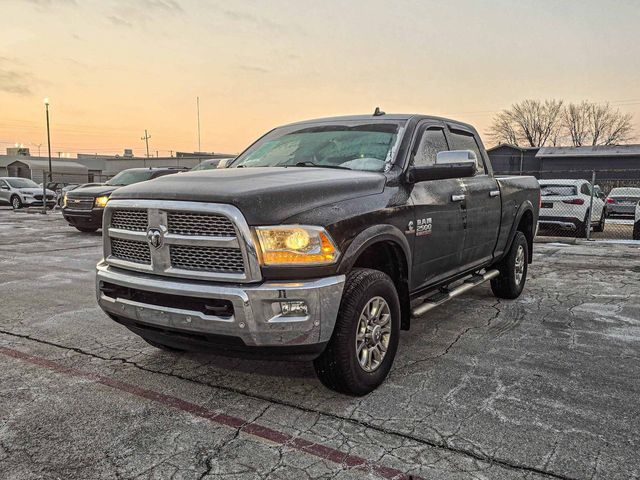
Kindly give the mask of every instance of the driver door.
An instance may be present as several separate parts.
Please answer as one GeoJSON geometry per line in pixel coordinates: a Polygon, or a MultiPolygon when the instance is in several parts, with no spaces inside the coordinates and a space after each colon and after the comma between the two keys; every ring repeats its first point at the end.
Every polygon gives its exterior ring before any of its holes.
{"type": "MultiPolygon", "coordinates": [[[[461,263],[461,257],[464,245],[465,233],[462,204],[458,199],[465,194],[465,185],[459,178],[431,180],[414,183],[410,197],[413,205],[413,222],[408,225],[406,234],[414,236],[414,248],[411,289],[416,290],[438,282],[456,273],[461,263]]],[[[410,154],[410,165],[421,166],[434,165],[438,151],[450,151],[443,124],[428,122],[420,126],[410,154]]]]}

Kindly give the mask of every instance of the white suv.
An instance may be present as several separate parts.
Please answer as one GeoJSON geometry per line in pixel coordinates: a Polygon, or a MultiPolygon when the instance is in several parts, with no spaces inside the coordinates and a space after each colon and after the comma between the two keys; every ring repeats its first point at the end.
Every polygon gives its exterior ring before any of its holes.
{"type": "MultiPolygon", "coordinates": [[[[16,211],[24,206],[42,206],[43,202],[43,188],[30,179],[18,177],[0,177],[0,204],[7,203],[12,206],[16,211]]],[[[54,191],[46,189],[46,203],[48,208],[53,208],[56,204],[56,195],[54,191]]]]}
{"type": "Polygon", "coordinates": [[[591,183],[585,180],[567,179],[539,180],[541,192],[541,206],[539,220],[539,226],[540,230],[549,229],[574,230],[577,237],[583,238],[587,237],[587,226],[590,213],[592,227],[594,232],[603,232],[605,225],[605,202],[594,191],[592,208],[590,211],[592,188],[591,183]]]}

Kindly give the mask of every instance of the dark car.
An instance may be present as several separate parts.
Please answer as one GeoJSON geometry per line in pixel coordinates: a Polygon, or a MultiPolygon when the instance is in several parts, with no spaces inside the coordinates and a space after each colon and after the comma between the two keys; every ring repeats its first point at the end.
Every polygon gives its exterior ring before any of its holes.
{"type": "Polygon", "coordinates": [[[541,194],[536,178],[528,176],[494,177],[490,160],[474,127],[457,121],[419,115],[384,115],[378,111],[373,115],[313,120],[274,129],[247,149],[227,168],[181,174],[117,189],[105,209],[104,258],[97,266],[97,294],[99,305],[114,319],[159,348],[314,360],[317,375],[327,387],[354,395],[368,394],[385,379],[396,353],[401,329],[409,330],[414,318],[488,280],[497,298],[516,299],[524,289],[541,194]]]}
{"type": "Polygon", "coordinates": [[[63,199],[62,212],[65,219],[70,225],[83,232],[93,232],[101,228],[104,209],[112,192],[120,187],[154,179],[162,176],[176,173],[183,170],[178,168],[168,167],[158,168],[134,168],[122,171],[106,182],[97,186],[85,187],[80,187],[66,193],[63,199]]]}
{"type": "Polygon", "coordinates": [[[634,187],[618,187],[612,189],[606,199],[606,212],[608,217],[634,218],[636,206],[640,198],[640,188],[634,187]]]}

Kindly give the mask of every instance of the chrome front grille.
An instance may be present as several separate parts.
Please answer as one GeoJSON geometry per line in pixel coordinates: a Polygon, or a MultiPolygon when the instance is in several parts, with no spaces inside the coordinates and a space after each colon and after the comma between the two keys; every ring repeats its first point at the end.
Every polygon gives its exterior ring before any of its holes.
{"type": "Polygon", "coordinates": [[[149,246],[146,242],[125,240],[117,238],[113,238],[111,241],[111,253],[114,257],[131,262],[142,264],[150,265],[151,261],[150,250],[149,246]]]}
{"type": "Polygon", "coordinates": [[[105,260],[115,267],[166,276],[236,282],[249,282],[261,280],[261,276],[256,252],[248,225],[238,209],[230,205],[191,202],[144,200],[120,200],[114,199],[107,204],[104,215],[105,229],[104,240],[105,260]]]}
{"type": "Polygon", "coordinates": [[[230,219],[221,215],[181,212],[168,212],[167,216],[168,228],[169,233],[181,235],[219,236],[228,237],[236,237],[236,231],[230,219]]]}
{"type": "Polygon", "coordinates": [[[123,209],[119,210],[115,210],[112,215],[110,225],[111,227],[125,230],[138,231],[146,231],[148,227],[148,216],[146,210],[138,210],[130,209],[128,210],[123,209]]]}
{"type": "Polygon", "coordinates": [[[67,208],[78,210],[91,210],[94,205],[94,197],[74,197],[67,194],[67,208]]]}
{"type": "Polygon", "coordinates": [[[218,247],[200,247],[192,246],[170,245],[170,255],[172,267],[190,270],[207,272],[240,273],[244,272],[244,264],[241,251],[237,249],[218,247]]]}

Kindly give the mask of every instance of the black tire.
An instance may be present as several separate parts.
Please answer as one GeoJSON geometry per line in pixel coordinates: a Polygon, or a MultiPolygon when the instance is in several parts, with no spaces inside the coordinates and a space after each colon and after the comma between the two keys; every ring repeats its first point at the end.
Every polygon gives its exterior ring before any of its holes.
{"type": "Polygon", "coordinates": [[[161,343],[155,342],[144,337],[142,337],[145,342],[154,347],[161,350],[173,353],[180,353],[184,352],[184,350],[172,347],[161,343]]]}
{"type": "Polygon", "coordinates": [[[23,206],[23,204],[19,196],[17,195],[12,195],[10,203],[14,210],[17,210],[22,208],[23,206]]]}
{"type": "Polygon", "coordinates": [[[525,236],[522,232],[518,231],[514,239],[510,249],[506,256],[495,266],[500,272],[499,276],[491,280],[491,290],[497,298],[514,299],[520,295],[525,285],[528,268],[528,244],[525,236]],[[518,283],[516,270],[517,264],[517,258],[521,247],[522,249],[523,259],[521,277],[518,283]]]}
{"type": "Polygon", "coordinates": [[[635,240],[640,240],[640,221],[638,221],[634,223],[634,225],[632,237],[635,240]]]}
{"type": "Polygon", "coordinates": [[[603,208],[599,222],[593,226],[593,231],[596,232],[603,232],[605,227],[605,212],[603,208]]]}
{"type": "Polygon", "coordinates": [[[584,221],[580,222],[577,227],[576,233],[576,237],[579,238],[587,238],[587,228],[588,220],[590,213],[591,212],[586,213],[584,221]]]}
{"type": "MultiPolygon", "coordinates": [[[[400,327],[400,303],[394,283],[388,275],[380,271],[369,269],[354,269],[347,277],[335,327],[331,338],[325,350],[314,362],[315,371],[319,379],[327,388],[350,395],[357,396],[366,395],[378,387],[385,379],[392,365],[398,346],[400,327]],[[365,308],[379,296],[385,301],[390,315],[390,331],[386,351],[378,365],[373,371],[367,371],[360,363],[356,348],[357,331],[360,326],[360,320],[365,308]]],[[[374,355],[367,353],[367,357],[374,355]]]]}
{"type": "Polygon", "coordinates": [[[99,229],[96,227],[83,227],[75,226],[76,229],[81,232],[88,233],[92,233],[97,231],[99,229]]]}

